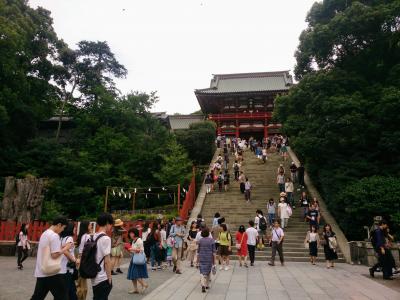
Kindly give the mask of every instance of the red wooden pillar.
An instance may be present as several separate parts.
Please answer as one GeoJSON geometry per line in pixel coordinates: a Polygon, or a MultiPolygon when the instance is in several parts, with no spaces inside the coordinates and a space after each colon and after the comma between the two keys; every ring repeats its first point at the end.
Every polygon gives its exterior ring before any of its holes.
{"type": "Polygon", "coordinates": [[[236,121],[235,134],[236,138],[239,138],[239,122],[237,119],[236,121]]]}
{"type": "Polygon", "coordinates": [[[269,123],[265,122],[264,127],[264,138],[268,138],[268,124],[269,123]]]}

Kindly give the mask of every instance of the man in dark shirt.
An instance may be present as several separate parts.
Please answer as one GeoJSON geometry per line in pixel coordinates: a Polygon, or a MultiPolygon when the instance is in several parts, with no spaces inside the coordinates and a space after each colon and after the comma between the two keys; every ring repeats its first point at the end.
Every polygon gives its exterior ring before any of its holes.
{"type": "Polygon", "coordinates": [[[374,240],[373,246],[378,256],[378,263],[373,266],[373,267],[369,269],[371,277],[374,277],[374,273],[378,267],[382,267],[383,277],[384,280],[393,280],[392,264],[393,258],[391,251],[386,242],[385,235],[385,230],[387,230],[387,221],[383,220],[379,222],[379,226],[373,234],[375,235],[373,240],[374,240]]]}
{"type": "Polygon", "coordinates": [[[309,222],[310,227],[313,226],[315,226],[316,229],[318,229],[320,220],[320,216],[318,211],[315,208],[315,204],[312,204],[309,211],[308,212],[306,217],[309,222]]]}
{"type": "Polygon", "coordinates": [[[299,185],[303,187],[305,186],[304,179],[304,174],[305,170],[303,165],[301,162],[300,165],[297,170],[298,179],[299,183],[299,185]]]}

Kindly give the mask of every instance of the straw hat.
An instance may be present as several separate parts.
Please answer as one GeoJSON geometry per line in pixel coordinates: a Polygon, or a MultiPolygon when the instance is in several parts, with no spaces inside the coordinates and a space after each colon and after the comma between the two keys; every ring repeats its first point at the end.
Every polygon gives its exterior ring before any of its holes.
{"type": "Polygon", "coordinates": [[[286,193],[285,192],[281,192],[280,195],[281,197],[285,197],[286,195],[286,193]]]}
{"type": "Polygon", "coordinates": [[[114,226],[119,227],[123,225],[123,221],[120,219],[116,219],[114,223],[114,226]]]}

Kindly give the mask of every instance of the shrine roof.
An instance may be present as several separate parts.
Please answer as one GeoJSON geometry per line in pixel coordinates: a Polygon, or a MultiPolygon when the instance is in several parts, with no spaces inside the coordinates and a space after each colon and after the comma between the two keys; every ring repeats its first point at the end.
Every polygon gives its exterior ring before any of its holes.
{"type": "Polygon", "coordinates": [[[209,88],[195,90],[195,94],[214,94],[257,92],[270,91],[286,91],[293,85],[293,81],[292,77],[288,71],[278,71],[274,72],[243,73],[233,74],[214,74],[209,88]]]}
{"type": "Polygon", "coordinates": [[[201,122],[205,119],[204,115],[199,115],[193,114],[195,115],[169,115],[168,117],[169,121],[169,125],[172,130],[181,129],[188,129],[191,124],[201,122]]]}

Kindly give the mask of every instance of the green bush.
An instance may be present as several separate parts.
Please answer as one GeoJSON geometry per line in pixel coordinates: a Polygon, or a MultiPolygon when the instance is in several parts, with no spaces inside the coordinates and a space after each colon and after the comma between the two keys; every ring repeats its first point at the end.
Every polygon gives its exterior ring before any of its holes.
{"type": "Polygon", "coordinates": [[[372,226],[374,216],[380,216],[389,221],[392,228],[392,232],[397,232],[400,228],[400,179],[392,177],[374,176],[372,177],[364,178],[348,185],[341,191],[337,195],[329,205],[330,208],[337,217],[336,219],[349,239],[359,239],[366,234],[363,226],[372,226]]]}

